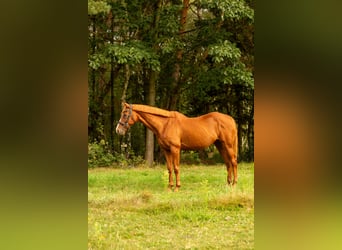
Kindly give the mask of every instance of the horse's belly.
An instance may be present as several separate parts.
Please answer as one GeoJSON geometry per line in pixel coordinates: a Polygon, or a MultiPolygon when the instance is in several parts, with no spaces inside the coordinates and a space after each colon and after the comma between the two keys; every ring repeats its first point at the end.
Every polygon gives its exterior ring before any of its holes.
{"type": "Polygon", "coordinates": [[[186,138],[181,141],[181,148],[187,150],[198,149],[202,149],[207,147],[214,143],[215,139],[215,138],[210,137],[208,138],[197,136],[195,136],[191,138],[186,138]]]}

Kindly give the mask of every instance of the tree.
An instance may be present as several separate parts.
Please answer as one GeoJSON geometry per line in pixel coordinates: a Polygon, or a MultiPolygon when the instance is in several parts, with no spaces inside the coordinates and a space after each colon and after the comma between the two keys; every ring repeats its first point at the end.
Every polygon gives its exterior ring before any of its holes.
{"type": "MultiPolygon", "coordinates": [[[[119,116],[123,88],[127,88],[126,98],[127,102],[148,104],[171,110],[178,110],[190,116],[195,116],[215,110],[232,115],[237,121],[239,128],[240,160],[253,160],[254,118],[253,98],[254,90],[254,40],[254,1],[232,0],[213,1],[209,0],[184,0],[120,1],[104,0],[98,1],[88,0],[89,38],[89,141],[104,139],[110,142],[112,152],[121,152],[121,143],[128,139],[113,136],[114,123],[119,116]]],[[[153,152],[159,150],[158,145],[154,146],[153,135],[140,125],[132,127],[132,148],[126,149],[138,155],[145,155],[145,158],[151,165],[154,159],[153,152]]]]}

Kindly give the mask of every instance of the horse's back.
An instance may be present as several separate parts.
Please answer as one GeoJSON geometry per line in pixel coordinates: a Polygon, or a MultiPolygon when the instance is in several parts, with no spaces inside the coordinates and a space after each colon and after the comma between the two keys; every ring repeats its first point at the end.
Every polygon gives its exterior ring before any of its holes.
{"type": "Polygon", "coordinates": [[[211,115],[215,119],[220,122],[224,124],[232,126],[233,127],[231,128],[236,127],[235,119],[234,121],[233,117],[229,116],[229,115],[217,112],[212,112],[207,115],[211,115]]]}
{"type": "Polygon", "coordinates": [[[182,148],[187,149],[193,149],[204,148],[212,144],[223,136],[227,138],[232,137],[236,130],[234,119],[228,115],[223,114],[218,112],[213,112],[197,117],[190,118],[185,116],[182,114],[177,112],[175,124],[178,125],[173,127],[175,130],[179,131],[181,140],[182,148]]]}
{"type": "Polygon", "coordinates": [[[188,117],[178,112],[176,112],[176,117],[179,122],[180,122],[181,126],[189,126],[193,129],[200,127],[207,126],[205,127],[221,126],[225,127],[229,129],[236,129],[236,124],[234,119],[230,116],[229,115],[218,112],[212,112],[196,117],[188,117]]]}
{"type": "Polygon", "coordinates": [[[234,129],[236,126],[235,120],[230,116],[226,114],[218,112],[210,112],[210,113],[197,117],[195,118],[197,118],[205,123],[214,123],[217,125],[223,126],[228,128],[230,129],[234,129]]]}

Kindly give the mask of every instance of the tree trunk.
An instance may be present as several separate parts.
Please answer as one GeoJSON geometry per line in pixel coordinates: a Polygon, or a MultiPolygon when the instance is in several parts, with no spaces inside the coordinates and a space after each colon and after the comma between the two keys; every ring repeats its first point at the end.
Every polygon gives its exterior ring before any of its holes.
{"type": "MultiPolygon", "coordinates": [[[[151,69],[149,74],[150,76],[146,90],[145,97],[148,105],[155,106],[156,92],[157,71],[151,69]]],[[[145,160],[148,165],[148,166],[152,166],[154,161],[154,134],[150,130],[146,128],[146,141],[145,160]]],[[[162,1],[157,1],[155,4],[155,13],[154,18],[153,25],[151,28],[152,35],[153,39],[153,49],[156,51],[158,48],[158,42],[157,44],[158,36],[158,30],[160,18],[160,9],[162,1]]]]}
{"type": "MultiPolygon", "coordinates": [[[[182,49],[178,49],[176,55],[176,60],[172,76],[171,91],[171,93],[169,105],[168,109],[171,110],[175,110],[177,109],[177,105],[180,94],[180,73],[181,68],[180,64],[183,56],[183,51],[182,49]]],[[[189,4],[190,0],[183,0],[183,7],[181,12],[180,25],[179,34],[180,38],[182,38],[184,34],[189,6],[189,4]]]]}
{"type": "Polygon", "coordinates": [[[111,151],[114,152],[114,73],[113,58],[111,64],[110,80],[111,84],[110,97],[110,141],[111,151]]]}
{"type": "Polygon", "coordinates": [[[254,161],[254,126],[254,104],[253,104],[251,112],[249,117],[248,126],[248,133],[247,131],[248,140],[249,158],[248,160],[250,161],[254,161]]]}
{"type": "MultiPolygon", "coordinates": [[[[125,74],[123,92],[121,98],[121,103],[126,102],[127,91],[130,79],[130,68],[128,64],[125,64],[124,70],[125,74]]],[[[131,130],[128,130],[127,135],[125,139],[126,145],[127,143],[126,147],[121,147],[123,146],[122,142],[124,141],[120,141],[120,149],[122,151],[120,152],[125,151],[125,155],[127,160],[129,158],[129,154],[131,151],[131,130]],[[124,148],[124,150],[122,149],[124,148]]]]}
{"type": "MultiPolygon", "coordinates": [[[[148,166],[152,166],[154,161],[154,135],[152,131],[147,128],[146,129],[146,142],[145,159],[148,166]]],[[[157,75],[157,71],[151,70],[150,74],[150,78],[148,83],[148,87],[146,95],[147,103],[148,105],[155,106],[156,91],[155,91],[157,75]]]]}
{"type": "Polygon", "coordinates": [[[242,153],[242,139],[243,135],[242,126],[242,102],[241,95],[242,89],[241,91],[241,86],[237,86],[236,89],[236,95],[238,96],[237,101],[237,121],[238,139],[238,159],[241,159],[242,153]]]}
{"type": "MultiPolygon", "coordinates": [[[[95,109],[96,97],[95,99],[96,83],[96,74],[95,70],[90,68],[91,76],[91,85],[89,99],[89,109],[88,128],[88,132],[90,141],[92,141],[96,138],[95,129],[96,114],[95,109]]],[[[92,20],[92,41],[91,45],[92,49],[90,53],[95,54],[96,48],[96,32],[95,17],[93,17],[92,20]]]]}
{"type": "Polygon", "coordinates": [[[125,69],[124,67],[125,75],[124,86],[122,96],[120,100],[122,101],[120,102],[126,102],[127,91],[130,78],[130,68],[128,64],[125,64],[125,69]]]}

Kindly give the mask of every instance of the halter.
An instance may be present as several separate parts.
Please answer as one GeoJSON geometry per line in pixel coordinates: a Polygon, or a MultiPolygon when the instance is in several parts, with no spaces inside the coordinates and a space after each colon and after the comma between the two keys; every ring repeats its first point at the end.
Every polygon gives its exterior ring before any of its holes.
{"type": "Polygon", "coordinates": [[[125,122],[121,122],[121,120],[120,122],[121,118],[118,123],[123,126],[128,127],[128,123],[131,117],[132,113],[132,104],[130,104],[129,107],[129,113],[125,122]]]}

